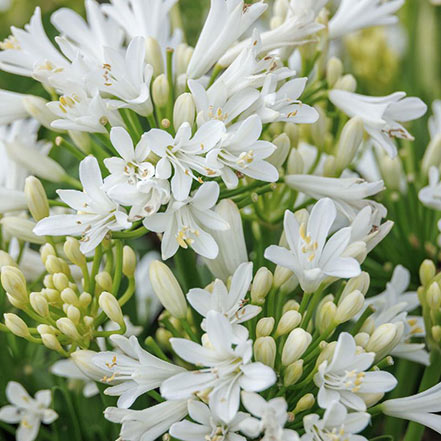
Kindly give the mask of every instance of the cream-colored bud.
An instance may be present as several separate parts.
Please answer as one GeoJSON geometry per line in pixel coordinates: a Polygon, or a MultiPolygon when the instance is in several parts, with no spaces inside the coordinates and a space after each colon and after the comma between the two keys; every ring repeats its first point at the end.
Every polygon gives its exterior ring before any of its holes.
{"type": "Polygon", "coordinates": [[[422,162],[422,168],[424,175],[428,174],[430,167],[434,166],[438,168],[441,164],[441,134],[436,135],[430,142],[428,146],[425,151],[422,162]]]}
{"type": "Polygon", "coordinates": [[[289,299],[284,305],[282,310],[282,314],[286,313],[286,312],[291,310],[298,311],[300,307],[299,303],[293,299],[289,299]]]}
{"type": "Polygon", "coordinates": [[[365,403],[367,408],[373,407],[375,405],[384,397],[384,393],[362,393],[364,394],[360,394],[360,395],[365,403]]]}
{"type": "Polygon", "coordinates": [[[55,335],[48,333],[41,335],[42,341],[45,346],[50,349],[59,352],[63,352],[63,349],[60,343],[55,335]]]}
{"type": "Polygon", "coordinates": [[[420,266],[419,273],[420,280],[423,286],[427,286],[432,280],[435,276],[436,272],[436,268],[434,262],[428,259],[425,259],[420,266]]]}
{"type": "Polygon", "coordinates": [[[69,287],[69,280],[65,273],[59,272],[61,273],[57,273],[53,274],[53,283],[56,289],[60,292],[69,287]]]}
{"type": "Polygon", "coordinates": [[[71,353],[71,358],[77,367],[89,378],[96,381],[100,381],[108,372],[97,367],[93,361],[93,359],[98,353],[90,350],[79,350],[71,353]]]}
{"type": "Polygon", "coordinates": [[[302,359],[296,361],[285,368],[284,372],[283,377],[284,386],[287,387],[296,383],[301,377],[303,373],[303,363],[304,363],[302,359]]]}
{"type": "Polygon", "coordinates": [[[61,293],[61,298],[63,302],[70,305],[79,306],[79,300],[77,295],[72,288],[65,288],[61,293]]]}
{"type": "Polygon", "coordinates": [[[38,331],[40,335],[47,334],[51,334],[55,335],[60,333],[57,329],[52,326],[50,326],[45,324],[41,324],[37,326],[37,331],[38,331]]]}
{"type": "Polygon", "coordinates": [[[0,250],[0,271],[3,267],[8,266],[18,267],[18,266],[14,259],[6,252],[2,250],[0,250]]]}
{"type": "Polygon", "coordinates": [[[370,335],[364,332],[358,332],[354,337],[354,339],[357,345],[365,349],[368,344],[370,339],[370,335]]]}
{"type": "Polygon", "coordinates": [[[40,247],[40,256],[43,263],[44,264],[46,265],[47,258],[50,256],[52,256],[56,257],[56,253],[54,248],[51,244],[47,243],[44,244],[44,245],[40,247]]]}
{"type": "Polygon", "coordinates": [[[189,123],[191,127],[193,125],[196,113],[196,109],[192,95],[189,93],[184,93],[176,98],[173,113],[173,122],[175,130],[177,131],[181,125],[185,122],[189,123]]]}
{"type": "Polygon", "coordinates": [[[99,304],[102,309],[107,316],[113,321],[121,325],[125,324],[122,312],[121,307],[118,302],[118,301],[113,295],[108,292],[103,292],[99,298],[99,304]]]}
{"type": "Polygon", "coordinates": [[[78,325],[80,321],[81,317],[81,313],[79,309],[76,307],[72,305],[69,305],[67,309],[67,313],[66,314],[69,319],[76,325],[78,325]]]}
{"type": "Polygon", "coordinates": [[[83,322],[88,328],[92,328],[94,323],[94,318],[90,316],[84,316],[83,318],[83,322]]]}
{"type": "Polygon", "coordinates": [[[283,348],[282,355],[282,365],[287,366],[296,361],[301,357],[308,347],[312,340],[312,336],[307,332],[301,328],[297,328],[291,331],[287,339],[283,348]]]}
{"type": "Polygon", "coordinates": [[[344,69],[342,61],[338,58],[334,57],[331,57],[328,62],[327,64],[326,71],[326,78],[328,85],[329,88],[332,88],[335,84],[341,77],[343,75],[344,69]]]}
{"type": "Polygon", "coordinates": [[[41,294],[46,298],[49,303],[56,303],[60,301],[61,299],[59,291],[55,289],[47,288],[45,288],[41,290],[41,294]]]}
{"type": "Polygon", "coordinates": [[[55,287],[53,283],[53,278],[52,274],[46,274],[44,277],[43,281],[43,285],[47,288],[54,289],[55,287]]]}
{"type": "Polygon", "coordinates": [[[49,316],[49,311],[48,302],[44,295],[43,295],[39,292],[32,292],[30,295],[29,299],[32,307],[36,313],[43,317],[45,317],[49,316]]]}
{"type": "Polygon", "coordinates": [[[290,332],[299,325],[302,319],[302,315],[297,311],[291,310],[284,313],[279,321],[275,334],[276,338],[280,336],[284,335],[290,332]]]}
{"type": "Polygon", "coordinates": [[[270,20],[270,29],[273,30],[274,30],[280,26],[284,23],[284,19],[282,17],[278,16],[272,16],[270,20]]]}
{"type": "Polygon", "coordinates": [[[279,289],[280,289],[280,293],[283,295],[291,293],[295,291],[299,284],[297,277],[293,274],[287,281],[283,283],[279,289]]]}
{"type": "Polygon", "coordinates": [[[194,49],[186,44],[181,42],[176,49],[175,54],[175,72],[178,77],[184,75],[186,72],[191,58],[194,51],[194,49]]]}
{"type": "Polygon", "coordinates": [[[427,290],[427,294],[426,297],[427,303],[431,309],[438,309],[441,305],[441,290],[439,284],[436,282],[432,282],[427,290]]]}
{"type": "Polygon", "coordinates": [[[323,176],[328,177],[333,177],[337,175],[336,160],[336,158],[332,155],[328,155],[325,160],[323,166],[323,176]]]}
{"type": "Polygon", "coordinates": [[[150,264],[149,273],[150,279],[153,289],[160,301],[167,311],[169,311],[171,315],[179,319],[186,317],[187,311],[187,305],[185,297],[179,284],[172,272],[165,264],[159,261],[155,261],[150,264]]]}
{"type": "Polygon", "coordinates": [[[290,144],[290,140],[287,134],[283,133],[279,135],[273,140],[273,144],[275,145],[276,149],[267,159],[267,161],[274,165],[274,166],[278,168],[282,167],[286,160],[289,154],[291,146],[290,144]]]}
{"type": "Polygon", "coordinates": [[[28,303],[28,294],[26,286],[26,281],[24,276],[20,269],[19,269],[14,266],[6,266],[1,269],[1,282],[3,287],[8,294],[15,299],[16,302],[21,305],[24,305],[28,303]]]}
{"type": "Polygon", "coordinates": [[[261,267],[256,273],[254,277],[251,289],[251,297],[252,303],[262,305],[265,301],[265,299],[269,292],[271,288],[273,281],[273,276],[271,272],[265,267],[261,267]]]}
{"type": "Polygon", "coordinates": [[[56,321],[57,326],[60,331],[68,337],[72,339],[73,340],[78,340],[82,339],[74,323],[70,319],[66,317],[62,317],[56,321]]]}
{"type": "Polygon", "coordinates": [[[29,211],[36,222],[44,218],[49,216],[49,205],[46,193],[44,188],[39,179],[32,176],[26,177],[24,191],[29,211]]]}
{"type": "Polygon", "coordinates": [[[387,356],[401,341],[404,333],[405,327],[404,322],[397,322],[392,325],[395,327],[395,334],[393,334],[391,330],[389,336],[393,336],[392,340],[388,343],[388,337],[385,330],[382,336],[380,333],[377,342],[376,346],[374,337],[376,333],[375,330],[371,337],[370,341],[367,346],[367,350],[371,350],[375,349],[376,354],[375,359],[375,363],[387,356]]]}
{"type": "Polygon", "coordinates": [[[315,398],[313,394],[309,393],[307,394],[306,394],[302,397],[300,399],[297,403],[295,408],[293,412],[295,414],[297,414],[310,409],[315,403],[315,398]]]}
{"type": "Polygon", "coordinates": [[[298,127],[296,124],[292,123],[286,123],[285,125],[284,132],[286,133],[290,140],[291,147],[296,149],[298,145],[299,141],[299,136],[300,136],[298,127]]]}
{"type": "Polygon", "coordinates": [[[335,166],[338,174],[350,165],[355,156],[355,155],[363,140],[364,128],[363,120],[359,117],[353,117],[345,124],[340,137],[337,149],[335,166]]]}
{"type": "Polygon", "coordinates": [[[67,237],[64,246],[64,251],[67,257],[71,262],[79,267],[83,267],[86,263],[86,258],[84,254],[80,250],[80,242],[76,239],[71,237],[67,237]]]}
{"type": "Polygon", "coordinates": [[[4,318],[6,327],[14,334],[19,337],[26,338],[30,337],[29,329],[27,325],[18,315],[11,313],[4,313],[4,318]]]}
{"type": "Polygon", "coordinates": [[[92,148],[92,143],[91,138],[89,134],[85,132],[82,132],[71,130],[68,131],[69,136],[73,142],[82,152],[86,154],[86,155],[90,153],[92,148]]]}
{"type": "Polygon", "coordinates": [[[337,311],[337,307],[333,301],[328,300],[319,306],[317,313],[316,324],[321,334],[328,330],[329,327],[334,323],[334,319],[336,315],[337,311]]]}
{"type": "Polygon", "coordinates": [[[135,252],[132,248],[126,245],[123,249],[123,268],[122,270],[124,275],[129,278],[133,277],[136,269],[136,265],[137,261],[135,252]]]}
{"type": "Polygon", "coordinates": [[[404,173],[401,161],[399,157],[391,158],[385,153],[378,162],[383,180],[384,180],[386,188],[390,190],[400,191],[404,177],[404,173]]]}
{"type": "Polygon", "coordinates": [[[363,271],[359,276],[349,279],[344,289],[340,298],[340,302],[349,294],[356,290],[360,291],[360,292],[365,295],[369,289],[370,283],[370,277],[368,273],[363,271]]]}
{"type": "Polygon", "coordinates": [[[275,288],[280,288],[284,283],[288,281],[291,276],[293,275],[292,271],[286,268],[279,265],[277,265],[274,274],[273,284],[275,288]]]}
{"type": "Polygon", "coordinates": [[[152,86],[152,96],[155,106],[162,108],[166,106],[168,102],[170,91],[169,83],[165,74],[160,74],[154,79],[152,86]]]}
{"type": "Polygon", "coordinates": [[[96,282],[102,290],[107,291],[112,291],[112,279],[111,275],[107,272],[105,271],[101,271],[103,272],[98,273],[95,277],[96,282]]]}
{"type": "Polygon", "coordinates": [[[303,173],[305,168],[304,161],[302,156],[298,151],[297,149],[293,148],[290,152],[289,154],[287,166],[287,173],[290,175],[298,174],[302,174],[303,173]]]}
{"type": "Polygon", "coordinates": [[[385,323],[376,328],[371,336],[367,345],[365,349],[368,352],[374,352],[376,353],[382,351],[385,347],[389,346],[394,339],[397,333],[397,329],[395,325],[391,323],[385,323]]]}
{"type": "Polygon", "coordinates": [[[343,323],[350,320],[354,317],[360,312],[364,305],[365,300],[363,295],[360,291],[356,290],[346,296],[337,307],[337,311],[335,317],[335,322],[339,324],[343,323]]]}
{"type": "Polygon", "coordinates": [[[364,332],[370,335],[374,332],[375,328],[375,320],[372,318],[374,317],[368,317],[363,324],[360,330],[362,332],[364,332]]]}
{"type": "Polygon", "coordinates": [[[47,270],[50,274],[63,273],[63,269],[64,270],[61,260],[63,260],[59,258],[54,255],[48,255],[44,262],[47,270]]]}
{"type": "Polygon", "coordinates": [[[157,40],[151,37],[147,37],[145,40],[146,46],[146,63],[150,64],[153,68],[153,76],[155,77],[159,75],[164,72],[164,61],[161,48],[157,40]]]}
{"type": "Polygon", "coordinates": [[[318,120],[314,123],[309,126],[310,132],[315,145],[322,145],[323,141],[327,135],[328,129],[328,120],[327,116],[325,112],[321,107],[316,105],[314,108],[318,112],[319,116],[318,120]]]}
{"type": "Polygon", "coordinates": [[[92,302],[92,298],[91,294],[87,293],[88,292],[83,292],[79,297],[79,301],[81,309],[82,308],[87,308],[90,304],[92,302]]]}
{"type": "Polygon", "coordinates": [[[270,367],[274,367],[275,359],[277,350],[275,340],[269,336],[261,337],[257,338],[254,344],[254,354],[255,360],[260,362],[270,367]]]}
{"type": "Polygon", "coordinates": [[[22,100],[23,105],[27,112],[36,120],[43,126],[47,128],[52,131],[58,131],[50,124],[58,117],[50,111],[47,105],[48,101],[38,96],[30,95],[25,95],[22,100]]]}
{"type": "Polygon", "coordinates": [[[334,89],[344,90],[350,92],[355,92],[357,85],[357,83],[355,77],[351,74],[347,74],[342,77],[338,79],[334,85],[334,89]]]}
{"type": "Polygon", "coordinates": [[[161,348],[166,349],[170,349],[171,347],[170,342],[170,338],[174,337],[173,336],[170,331],[164,328],[160,327],[156,330],[155,336],[157,341],[161,348]]]}
{"type": "Polygon", "coordinates": [[[268,336],[272,333],[275,323],[275,319],[272,317],[265,317],[261,319],[257,322],[256,329],[256,338],[268,336]]]}
{"type": "Polygon", "coordinates": [[[317,367],[321,365],[324,361],[328,361],[328,363],[330,363],[333,357],[335,350],[336,345],[337,343],[335,341],[330,343],[322,342],[320,345],[321,352],[318,358],[317,357],[316,365],[317,367]]]}
{"type": "Polygon", "coordinates": [[[21,217],[11,216],[7,216],[2,218],[0,222],[5,232],[12,236],[22,240],[28,242],[36,244],[42,244],[45,242],[45,238],[41,236],[38,236],[33,233],[33,230],[36,224],[32,221],[21,217]]]}
{"type": "Polygon", "coordinates": [[[431,328],[431,331],[433,339],[438,343],[440,343],[441,341],[441,327],[440,325],[436,325],[431,328]]]}

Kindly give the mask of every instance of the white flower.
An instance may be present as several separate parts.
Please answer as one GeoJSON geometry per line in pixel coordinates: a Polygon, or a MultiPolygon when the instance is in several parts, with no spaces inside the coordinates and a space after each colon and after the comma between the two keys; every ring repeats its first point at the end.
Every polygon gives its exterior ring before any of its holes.
{"type": "Polygon", "coordinates": [[[344,252],[349,244],[351,237],[351,228],[347,227],[340,230],[327,240],[328,235],[336,217],[336,208],[332,200],[325,198],[315,204],[311,212],[307,223],[298,224],[294,214],[287,209],[284,220],[284,229],[289,247],[289,250],[283,247],[272,245],[265,250],[265,258],[294,272],[303,290],[307,292],[312,292],[318,289],[321,283],[329,277],[349,278],[359,275],[361,271],[358,261],[351,257],[343,257],[344,252]]]}
{"type": "Polygon", "coordinates": [[[121,127],[115,127],[111,129],[110,138],[113,145],[121,157],[106,158],[104,162],[111,174],[105,178],[103,188],[107,193],[111,199],[123,205],[127,205],[132,206],[129,215],[130,219],[143,218],[157,212],[162,204],[166,204],[170,198],[169,186],[168,181],[155,178],[155,168],[153,164],[146,159],[150,153],[145,137],[142,137],[135,149],[132,139],[125,129],[121,127]]]}
{"type": "MultiPolygon", "coordinates": [[[[201,316],[206,317],[210,311],[216,311],[226,316],[236,331],[236,325],[242,323],[258,315],[262,308],[255,305],[247,305],[247,301],[245,298],[249,289],[252,278],[252,273],[253,263],[242,263],[235,271],[232,278],[229,291],[222,280],[216,279],[213,284],[212,293],[204,289],[196,288],[191,289],[187,295],[187,300],[191,305],[201,316]]],[[[205,319],[202,324],[204,330],[205,328],[205,319]]]]}
{"type": "Polygon", "coordinates": [[[284,178],[287,185],[315,199],[325,198],[328,197],[332,199],[341,213],[349,220],[354,220],[361,209],[367,205],[379,211],[381,217],[385,217],[387,212],[385,208],[377,202],[365,199],[370,196],[377,194],[384,189],[384,185],[383,181],[368,182],[360,178],[355,177],[341,178],[333,178],[303,174],[295,175],[288,175],[284,178]]]}
{"type": "Polygon", "coordinates": [[[371,418],[369,414],[365,412],[358,412],[348,413],[346,407],[336,401],[332,403],[326,410],[322,418],[316,414],[311,414],[304,417],[303,421],[303,425],[306,433],[301,437],[301,441],[326,441],[336,439],[341,439],[347,441],[367,441],[366,437],[356,434],[364,430],[369,423],[371,418]]]}
{"type": "Polygon", "coordinates": [[[266,160],[273,153],[276,148],[273,143],[259,139],[262,131],[262,123],[257,114],[249,117],[238,125],[235,129],[231,129],[223,138],[218,148],[212,149],[207,156],[207,164],[208,168],[219,173],[228,188],[235,188],[238,184],[238,178],[234,170],[239,172],[254,179],[271,182],[276,182],[279,176],[277,169],[266,160]]]}
{"type": "Polygon", "coordinates": [[[208,182],[201,185],[195,193],[184,201],[171,200],[165,212],[157,213],[145,218],[143,222],[146,228],[159,233],[163,233],[161,248],[163,261],[167,259],[175,254],[180,246],[184,248],[192,247],[197,254],[212,259],[218,255],[218,247],[215,241],[211,235],[201,228],[204,227],[214,230],[227,230],[229,227],[228,223],[219,215],[214,212],[211,208],[215,205],[219,195],[219,187],[217,183],[213,182],[208,182]]]}
{"type": "Polygon", "coordinates": [[[407,122],[421,117],[426,112],[427,107],[419,98],[413,97],[406,97],[405,92],[397,92],[387,96],[381,97],[372,97],[335,89],[329,92],[329,98],[333,104],[345,113],[350,117],[359,116],[363,121],[366,131],[370,136],[375,144],[381,147],[392,157],[396,156],[397,150],[393,138],[397,138],[413,140],[412,135],[398,122],[407,122]]]}
{"type": "Polygon", "coordinates": [[[432,110],[433,114],[430,116],[428,124],[429,131],[431,139],[435,139],[437,136],[441,135],[441,100],[435,100],[432,104],[432,110]]]}
{"type": "Polygon", "coordinates": [[[279,397],[266,401],[263,397],[256,393],[250,392],[241,392],[242,403],[246,409],[257,418],[251,417],[244,420],[240,427],[241,432],[254,439],[264,431],[264,436],[260,439],[263,441],[298,441],[299,437],[295,431],[288,429],[283,429],[288,420],[287,403],[283,397],[279,397]]]}
{"type": "Polygon", "coordinates": [[[66,214],[50,216],[40,221],[34,229],[35,234],[42,236],[47,235],[56,236],[75,235],[82,235],[81,252],[87,253],[95,249],[110,231],[120,231],[131,226],[126,213],[120,209],[118,205],[111,200],[101,188],[103,184],[101,174],[97,160],[93,157],[89,156],[80,163],[80,179],[85,191],[67,190],[57,190],[58,195],[64,202],[77,211],[77,214],[66,214]]]}
{"type": "Polygon", "coordinates": [[[314,377],[314,382],[319,388],[319,392],[317,398],[319,406],[323,408],[328,408],[334,401],[338,401],[350,409],[358,411],[365,411],[367,406],[359,394],[370,393],[384,393],[390,391],[396,386],[397,382],[393,375],[384,371],[370,371],[366,372],[374,362],[375,353],[358,353],[354,338],[346,332],[342,332],[339,336],[333,357],[331,362],[325,361],[320,365],[318,371],[314,377]]]}
{"type": "Polygon", "coordinates": [[[45,424],[50,424],[58,418],[58,414],[53,410],[49,408],[52,399],[50,390],[41,390],[36,393],[35,398],[32,398],[23,387],[18,382],[11,381],[7,384],[6,391],[6,396],[11,404],[0,408],[0,420],[10,424],[20,424],[17,430],[16,435],[17,441],[34,441],[38,435],[41,422],[45,424]]]}
{"type": "Polygon", "coordinates": [[[213,412],[220,418],[227,423],[233,420],[237,413],[239,408],[241,390],[260,392],[266,389],[276,382],[275,373],[271,368],[259,362],[251,363],[252,351],[252,341],[237,338],[229,321],[226,317],[215,311],[209,311],[206,320],[207,338],[208,342],[203,346],[189,340],[172,338],[170,342],[175,352],[183,359],[197,366],[206,366],[206,368],[182,373],[167,380],[161,385],[161,394],[168,399],[180,399],[189,398],[195,393],[211,388],[209,396],[209,405],[213,412]]]}
{"type": "Polygon", "coordinates": [[[342,0],[336,12],[329,22],[329,38],[332,39],[338,38],[361,29],[374,26],[394,24],[399,20],[394,14],[399,10],[404,3],[404,0],[395,0],[387,1],[379,0],[342,0]]]}
{"type": "Polygon", "coordinates": [[[424,391],[418,394],[402,398],[387,400],[381,404],[382,412],[386,415],[407,420],[416,422],[430,428],[435,431],[441,434],[441,415],[436,414],[441,412],[441,382],[431,388],[424,391]]]}
{"type": "Polygon", "coordinates": [[[187,72],[188,77],[193,79],[203,77],[225,52],[256,20],[265,11],[267,7],[262,1],[252,4],[247,4],[242,0],[211,0],[211,4],[209,12],[188,67],[187,72]]]}
{"type": "Polygon", "coordinates": [[[186,420],[173,424],[170,429],[170,435],[175,438],[185,441],[205,441],[209,440],[224,441],[247,441],[244,437],[236,433],[239,429],[241,422],[249,415],[242,412],[238,412],[231,422],[227,424],[220,419],[202,402],[193,400],[189,400],[188,405],[189,416],[196,422],[191,422],[186,420]]]}
{"type": "Polygon", "coordinates": [[[150,84],[153,73],[153,67],[145,62],[146,52],[146,44],[143,37],[134,37],[130,42],[124,53],[116,49],[107,47],[103,49],[104,54],[103,57],[104,62],[100,68],[90,73],[89,78],[92,86],[95,86],[104,94],[112,96],[110,103],[112,107],[121,108],[128,108],[133,110],[143,116],[147,116],[151,114],[153,110],[153,105],[150,96],[150,84]]]}
{"type": "Polygon", "coordinates": [[[114,423],[120,423],[122,426],[120,434],[121,438],[127,441],[153,441],[169,430],[170,426],[176,422],[182,420],[187,414],[187,400],[180,400],[178,401],[166,401],[146,409],[142,410],[121,409],[112,407],[107,408],[104,413],[106,419],[114,423]]]}
{"type": "MultiPolygon", "coordinates": [[[[434,166],[430,167],[428,176],[429,180],[429,185],[425,187],[420,190],[418,196],[420,201],[426,206],[433,209],[437,210],[441,210],[441,189],[440,174],[438,168],[434,166]]],[[[441,222],[438,223],[438,229],[441,225],[441,222]]]]}
{"type": "Polygon", "coordinates": [[[105,390],[105,394],[113,396],[119,396],[117,405],[121,408],[130,408],[138,397],[147,392],[158,387],[166,379],[184,370],[183,369],[159,359],[143,349],[135,336],[128,338],[118,335],[112,335],[109,340],[122,352],[109,351],[99,353],[93,357],[93,363],[99,368],[109,373],[103,378],[102,382],[117,382],[115,386],[110,387],[105,390]]]}
{"type": "Polygon", "coordinates": [[[0,68],[5,71],[18,75],[29,76],[35,76],[44,83],[46,77],[55,71],[68,67],[68,62],[53,45],[47,36],[44,30],[41,19],[41,9],[37,7],[28,25],[26,25],[24,30],[13,27],[11,29],[12,35],[5,40],[0,45],[0,68]]]}
{"type": "Polygon", "coordinates": [[[0,125],[4,125],[12,123],[17,120],[29,117],[27,112],[23,102],[26,95],[21,94],[5,90],[0,90],[0,125]]]}
{"type": "Polygon", "coordinates": [[[203,182],[201,178],[194,175],[193,170],[205,176],[212,176],[218,174],[205,165],[204,155],[216,146],[225,132],[225,127],[223,123],[219,121],[209,121],[201,126],[192,137],[191,126],[187,123],[183,123],[179,128],[174,139],[167,131],[156,129],[152,129],[144,135],[146,146],[161,158],[156,166],[156,176],[161,179],[169,179],[172,173],[172,165],[174,170],[174,174],[171,180],[171,187],[174,198],[180,201],[186,200],[190,192],[193,180],[203,182]]]}
{"type": "Polygon", "coordinates": [[[92,397],[98,394],[99,390],[95,382],[90,380],[90,378],[83,373],[76,365],[71,359],[65,359],[55,362],[50,368],[50,372],[55,375],[65,378],[75,380],[81,380],[84,382],[84,386],[82,390],[83,394],[86,398],[92,397]]]}

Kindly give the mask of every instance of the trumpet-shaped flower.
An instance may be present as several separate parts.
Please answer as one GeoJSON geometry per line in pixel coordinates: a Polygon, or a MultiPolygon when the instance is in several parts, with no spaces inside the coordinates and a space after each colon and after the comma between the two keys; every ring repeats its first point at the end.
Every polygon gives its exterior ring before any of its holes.
{"type": "Polygon", "coordinates": [[[331,362],[325,361],[321,363],[314,377],[314,382],[319,388],[319,392],[317,397],[319,406],[323,408],[327,408],[331,406],[333,402],[338,401],[350,409],[358,411],[366,411],[366,405],[360,394],[369,393],[384,393],[390,391],[396,386],[397,382],[394,376],[388,372],[380,371],[367,371],[374,362],[375,353],[358,353],[354,338],[349,333],[343,332],[339,336],[331,362]]]}
{"type": "Polygon", "coordinates": [[[241,422],[249,415],[243,412],[238,412],[231,422],[227,424],[217,417],[214,413],[210,411],[209,407],[200,401],[190,400],[188,403],[188,408],[189,416],[196,422],[191,422],[186,420],[173,424],[170,429],[170,435],[178,439],[185,441],[205,441],[208,439],[215,439],[219,441],[247,441],[244,437],[238,434],[241,422]]]}
{"type": "MultiPolygon", "coordinates": [[[[441,210],[441,189],[440,174],[438,168],[433,165],[429,170],[429,176],[428,174],[429,181],[429,185],[425,187],[420,190],[418,196],[420,201],[426,206],[432,208],[436,210],[441,210]]],[[[441,222],[438,223],[438,228],[440,228],[441,222]]]]}
{"type": "Polygon", "coordinates": [[[34,229],[35,234],[42,236],[47,235],[57,236],[82,235],[81,251],[86,254],[96,248],[110,231],[120,231],[131,226],[127,215],[116,203],[111,200],[101,188],[103,184],[101,174],[97,160],[93,157],[89,156],[80,163],[80,179],[84,188],[84,192],[73,190],[58,190],[59,197],[73,209],[77,211],[77,214],[65,214],[50,216],[41,220],[34,229]]]}
{"type": "Polygon", "coordinates": [[[145,218],[143,222],[146,228],[158,233],[163,233],[161,248],[163,261],[173,256],[178,251],[179,247],[186,248],[190,247],[197,253],[204,257],[211,259],[215,258],[218,253],[218,247],[212,236],[203,229],[203,227],[213,230],[227,230],[229,227],[228,223],[219,215],[212,210],[219,196],[219,187],[217,183],[213,182],[208,182],[201,185],[194,194],[183,201],[177,201],[172,198],[165,212],[157,213],[145,218]]]}
{"type": "Polygon", "coordinates": [[[275,383],[276,377],[273,370],[259,362],[251,363],[252,351],[252,341],[237,337],[227,317],[216,311],[209,311],[206,319],[207,341],[203,346],[189,340],[176,338],[170,340],[173,350],[183,359],[197,366],[205,366],[204,369],[185,372],[177,375],[163,382],[161,386],[161,394],[168,399],[182,399],[189,398],[195,393],[210,389],[209,398],[209,405],[213,412],[226,423],[232,421],[238,412],[240,400],[240,389],[256,392],[263,391],[275,383]]]}
{"type": "Polygon", "coordinates": [[[331,228],[336,218],[336,208],[332,200],[326,198],[321,200],[313,207],[307,223],[298,223],[293,213],[289,211],[285,211],[284,228],[289,250],[283,247],[272,245],[265,250],[265,258],[294,272],[303,290],[307,292],[312,292],[319,288],[320,284],[329,277],[336,277],[345,278],[354,277],[360,274],[361,270],[358,262],[353,257],[343,257],[345,251],[350,242],[351,236],[351,228],[347,227],[340,230],[327,240],[331,228]]]}
{"type": "Polygon", "coordinates": [[[334,105],[351,117],[359,116],[363,121],[365,129],[375,144],[381,147],[393,158],[397,152],[396,146],[393,140],[395,138],[414,140],[411,134],[400,123],[414,120],[422,116],[426,112],[427,107],[419,98],[413,97],[406,97],[405,92],[397,92],[387,96],[381,97],[372,97],[349,92],[342,90],[331,90],[329,93],[329,98],[334,105]]]}
{"type": "Polygon", "coordinates": [[[50,390],[42,390],[37,392],[34,399],[31,397],[21,384],[10,380],[6,388],[6,396],[11,404],[0,408],[0,421],[12,424],[20,423],[16,433],[16,439],[19,441],[34,441],[38,435],[41,422],[45,424],[50,424],[58,418],[58,414],[53,410],[49,408],[52,399],[50,390]]]}

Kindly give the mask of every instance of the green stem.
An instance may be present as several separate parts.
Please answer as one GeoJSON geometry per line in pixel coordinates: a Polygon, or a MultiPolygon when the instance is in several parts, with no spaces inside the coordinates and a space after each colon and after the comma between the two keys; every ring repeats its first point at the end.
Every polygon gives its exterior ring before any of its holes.
{"type": "Polygon", "coordinates": [[[143,226],[141,227],[136,229],[132,231],[122,232],[114,232],[112,233],[112,237],[116,239],[133,239],[141,237],[147,233],[149,231],[143,226]]]}
{"type": "Polygon", "coordinates": [[[112,294],[116,297],[118,293],[120,286],[122,277],[123,255],[123,243],[119,240],[115,240],[115,248],[116,252],[115,265],[115,270],[113,275],[112,294]]]}

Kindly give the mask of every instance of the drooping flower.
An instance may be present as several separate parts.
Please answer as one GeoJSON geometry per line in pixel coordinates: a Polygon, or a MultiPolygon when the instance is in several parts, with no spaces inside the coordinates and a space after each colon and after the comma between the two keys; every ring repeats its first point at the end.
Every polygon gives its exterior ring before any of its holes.
{"type": "Polygon", "coordinates": [[[154,232],[163,233],[161,248],[163,261],[174,255],[180,247],[185,248],[191,247],[197,253],[210,259],[215,258],[218,253],[218,247],[212,236],[203,229],[204,227],[214,230],[226,230],[230,227],[225,220],[215,213],[212,209],[218,199],[219,191],[219,187],[217,183],[213,182],[206,182],[191,196],[183,201],[177,201],[173,199],[169,203],[165,212],[157,213],[145,218],[143,222],[146,227],[154,232]]]}
{"type": "Polygon", "coordinates": [[[35,440],[38,434],[41,423],[50,424],[58,418],[58,414],[54,410],[49,408],[52,399],[50,390],[41,390],[36,393],[34,398],[31,397],[21,384],[11,381],[7,384],[6,391],[6,396],[11,404],[0,408],[0,420],[10,424],[19,424],[16,434],[16,439],[20,441],[31,441],[35,440]]]}
{"type": "Polygon", "coordinates": [[[361,270],[358,262],[353,257],[343,257],[344,252],[349,244],[351,237],[351,228],[347,227],[340,230],[327,240],[331,228],[336,218],[336,208],[332,200],[325,198],[315,204],[311,212],[307,223],[298,223],[293,212],[285,211],[284,229],[290,250],[283,247],[272,245],[265,250],[265,258],[294,272],[304,292],[314,292],[327,277],[335,277],[346,278],[358,276],[361,270]]]}
{"type": "Polygon", "coordinates": [[[321,363],[314,377],[314,382],[319,388],[319,392],[317,398],[319,406],[326,409],[334,402],[338,401],[348,408],[357,411],[366,411],[366,405],[360,394],[369,393],[384,393],[390,391],[396,386],[397,381],[393,375],[384,371],[367,371],[374,362],[375,353],[358,353],[354,338],[348,333],[342,332],[339,336],[331,362],[325,361],[321,363]]]}
{"type": "Polygon", "coordinates": [[[212,411],[227,423],[233,420],[239,409],[241,389],[256,392],[263,391],[276,382],[275,371],[259,362],[251,362],[252,352],[252,340],[247,340],[245,335],[238,336],[234,334],[232,326],[227,318],[218,312],[210,311],[207,315],[206,322],[207,340],[205,345],[200,345],[190,340],[175,338],[170,340],[173,350],[183,359],[197,366],[206,366],[203,369],[185,372],[170,378],[161,384],[161,393],[165,398],[174,400],[189,398],[195,393],[203,391],[210,388],[209,399],[209,404],[212,411]]]}
{"type": "Polygon", "coordinates": [[[369,135],[374,143],[382,148],[392,157],[396,156],[397,150],[393,138],[399,138],[403,139],[414,140],[411,134],[400,123],[414,120],[422,116],[426,112],[427,107],[419,98],[413,97],[406,97],[405,92],[397,92],[387,96],[381,97],[372,97],[349,92],[347,91],[334,89],[329,92],[329,98],[333,104],[349,116],[352,117],[358,116],[362,118],[366,131],[369,135]]]}
{"type": "Polygon", "coordinates": [[[80,179],[84,188],[84,192],[73,190],[58,190],[59,197],[73,209],[77,211],[77,214],[65,214],[50,216],[41,220],[34,229],[35,234],[42,236],[47,235],[56,236],[75,235],[82,235],[81,251],[86,254],[96,248],[110,231],[120,231],[131,226],[126,213],[114,202],[109,198],[101,188],[103,184],[101,174],[97,160],[90,155],[80,163],[80,179]]]}

